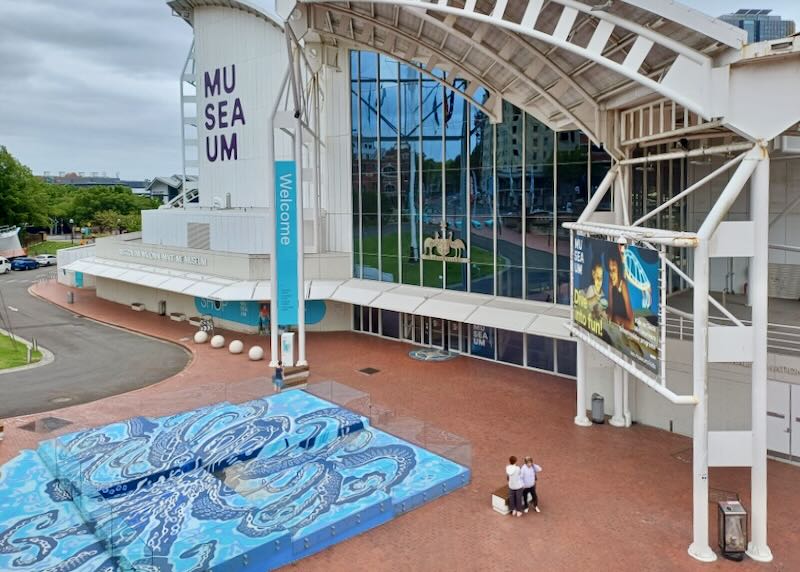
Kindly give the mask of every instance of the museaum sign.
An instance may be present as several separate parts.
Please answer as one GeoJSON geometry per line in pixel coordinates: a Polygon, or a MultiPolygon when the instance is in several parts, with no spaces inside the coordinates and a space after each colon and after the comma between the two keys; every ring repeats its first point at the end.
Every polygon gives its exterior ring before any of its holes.
{"type": "Polygon", "coordinates": [[[238,134],[236,128],[246,125],[245,115],[240,98],[236,96],[236,67],[234,63],[229,66],[218,67],[211,72],[205,71],[203,80],[204,96],[207,101],[204,111],[204,126],[206,130],[205,143],[205,149],[206,157],[209,162],[238,160],[239,156],[238,147],[238,134]]]}

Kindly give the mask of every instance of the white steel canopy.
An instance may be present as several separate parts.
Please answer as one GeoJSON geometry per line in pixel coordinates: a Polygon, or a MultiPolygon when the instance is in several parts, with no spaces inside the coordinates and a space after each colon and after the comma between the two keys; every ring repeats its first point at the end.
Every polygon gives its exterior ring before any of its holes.
{"type": "MultiPolygon", "coordinates": [[[[491,94],[486,105],[495,121],[500,119],[500,103],[504,98],[556,129],[582,129],[595,143],[601,142],[602,112],[616,107],[623,97],[657,95],[668,98],[707,119],[714,116],[713,83],[718,63],[736,57],[747,38],[745,32],[678,3],[649,0],[604,3],[602,9],[574,0],[495,0],[383,0],[340,2],[302,0],[305,18],[289,19],[298,36],[311,32],[323,43],[352,46],[382,52],[407,62],[419,63],[425,72],[445,72],[445,83],[470,98],[480,86],[491,94]],[[465,89],[458,89],[455,78],[468,81],[465,89]]],[[[305,41],[315,41],[313,37],[305,34],[305,41]]]]}

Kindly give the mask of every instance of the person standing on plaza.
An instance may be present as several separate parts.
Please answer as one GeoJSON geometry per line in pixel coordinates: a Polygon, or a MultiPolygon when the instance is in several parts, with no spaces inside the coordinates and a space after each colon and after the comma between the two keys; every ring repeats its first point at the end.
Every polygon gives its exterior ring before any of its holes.
{"type": "Polygon", "coordinates": [[[534,509],[537,513],[541,512],[538,506],[538,498],[536,490],[536,482],[537,474],[542,471],[541,467],[533,462],[531,457],[527,455],[520,470],[520,474],[523,485],[522,496],[522,504],[524,513],[528,513],[529,507],[528,495],[530,494],[534,509]]]}
{"type": "Polygon", "coordinates": [[[517,459],[514,455],[509,458],[509,464],[506,468],[509,492],[509,507],[511,511],[511,515],[519,517],[522,515],[522,496],[523,484],[521,476],[521,470],[517,464],[517,459]]]}

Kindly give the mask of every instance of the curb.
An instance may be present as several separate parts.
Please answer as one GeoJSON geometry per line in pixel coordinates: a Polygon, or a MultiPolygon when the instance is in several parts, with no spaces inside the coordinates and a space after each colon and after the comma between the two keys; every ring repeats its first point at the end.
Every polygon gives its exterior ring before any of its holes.
{"type": "MultiPolygon", "coordinates": [[[[15,367],[12,368],[0,369],[0,376],[7,374],[29,370],[48,365],[52,363],[55,359],[54,354],[50,351],[40,345],[37,349],[41,352],[42,356],[40,360],[36,362],[15,367]]],[[[0,334],[6,335],[12,339],[21,343],[30,348],[33,344],[29,341],[17,335],[0,328],[0,334]]]]}

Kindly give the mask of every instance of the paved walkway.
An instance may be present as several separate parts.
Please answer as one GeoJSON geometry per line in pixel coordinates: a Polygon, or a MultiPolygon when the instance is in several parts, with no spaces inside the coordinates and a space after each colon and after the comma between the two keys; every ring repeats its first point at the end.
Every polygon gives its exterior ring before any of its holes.
{"type": "Polygon", "coordinates": [[[11,272],[0,277],[0,327],[7,321],[5,328],[28,340],[36,339],[40,345],[53,353],[55,358],[52,363],[32,369],[5,373],[0,378],[0,418],[46,411],[65,404],[75,404],[91,402],[101,398],[134,390],[168,378],[186,367],[189,357],[182,348],[98,324],[29,294],[28,288],[56,272],[54,266],[31,271],[11,272]],[[4,393],[3,388],[14,388],[4,393]]]}
{"type": "MultiPolygon", "coordinates": [[[[691,442],[687,438],[643,426],[619,430],[608,425],[580,428],[573,425],[574,383],[564,379],[463,357],[441,363],[421,362],[408,358],[409,345],[353,333],[310,334],[308,346],[314,380],[333,379],[371,394],[372,400],[471,440],[473,480],[468,487],[299,563],[303,571],[362,570],[476,571],[499,570],[800,570],[800,488],[800,468],[769,461],[770,545],[776,557],[772,564],[717,562],[708,566],[695,562],[685,553],[691,538],[691,442]],[[505,482],[503,469],[509,454],[531,454],[544,469],[539,487],[541,512],[514,519],[496,514],[490,508],[490,492],[505,482]],[[380,370],[369,376],[357,371],[369,367],[380,370]]],[[[139,414],[161,414],[223,399],[238,400],[270,391],[264,376],[267,362],[249,362],[245,357],[188,343],[191,327],[93,298],[91,291],[80,291],[73,310],[151,334],[189,344],[195,358],[185,371],[162,383],[125,395],[52,413],[80,424],[101,424],[139,414]]],[[[741,469],[711,469],[710,484],[715,494],[739,493],[749,507],[749,472],[741,469]]],[[[0,463],[35,442],[35,435],[18,428],[35,417],[7,420],[6,441],[0,448],[0,463]]],[[[63,287],[49,283],[37,288],[40,294],[58,301],[65,299],[63,287]]],[[[716,530],[712,511],[712,546],[716,530]]],[[[258,338],[244,336],[247,345],[258,338]]]]}

